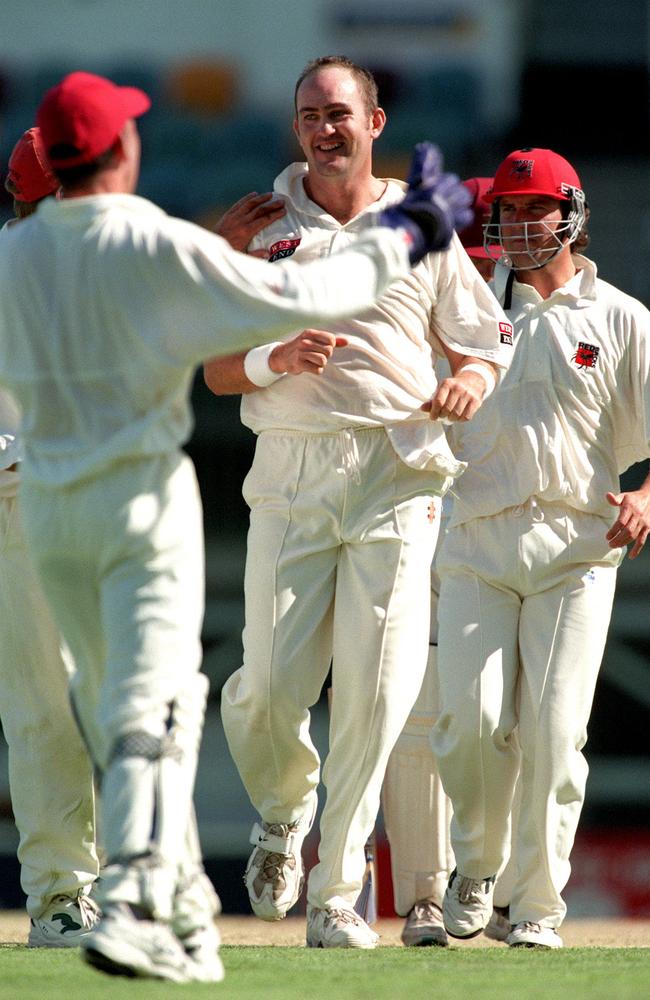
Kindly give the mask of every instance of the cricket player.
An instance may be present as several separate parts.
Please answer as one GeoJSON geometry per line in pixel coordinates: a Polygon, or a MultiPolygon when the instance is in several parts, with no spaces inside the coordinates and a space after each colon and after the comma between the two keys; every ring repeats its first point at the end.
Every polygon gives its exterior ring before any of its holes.
{"type": "MultiPolygon", "coordinates": [[[[13,812],[20,837],[18,855],[21,867],[21,883],[30,920],[28,947],[75,947],[97,921],[99,907],[88,894],[100,870],[96,851],[93,780],[90,763],[70,708],[67,688],[72,665],[56,628],[27,550],[17,501],[22,455],[18,408],[10,395],[0,388],[0,658],[0,717],[8,749],[9,781],[13,812]]],[[[15,218],[3,227],[7,231],[36,211],[43,199],[56,193],[60,185],[48,166],[38,128],[33,128],[24,133],[11,153],[5,187],[13,195],[15,218]]],[[[4,232],[0,240],[0,255],[7,251],[4,232]]]]}
{"type": "MultiPolygon", "coordinates": [[[[390,847],[394,905],[397,913],[406,917],[401,937],[406,946],[448,946],[448,939],[442,916],[442,900],[454,863],[450,839],[451,804],[443,789],[429,737],[438,712],[437,652],[439,580],[434,558],[431,574],[429,647],[427,665],[421,689],[388,761],[381,797],[384,822],[390,847]]],[[[483,247],[483,223],[489,219],[492,207],[483,199],[494,180],[487,177],[474,177],[462,182],[471,195],[474,221],[459,233],[460,240],[481,277],[487,281],[494,271],[494,260],[483,247]]],[[[452,498],[448,492],[443,503],[437,547],[441,544],[452,498]]],[[[446,377],[450,372],[445,358],[437,364],[438,378],[446,377]]]]}
{"type": "MultiPolygon", "coordinates": [[[[251,833],[252,852],[244,878],[254,912],[265,920],[281,919],[299,898],[304,879],[301,846],[314,818],[321,762],[309,734],[310,708],[318,699],[332,662],[332,693],[329,753],[322,772],[328,796],[320,822],[319,862],[308,876],[307,944],[313,947],[375,947],[378,937],[354,909],[365,869],[364,845],[374,825],[387,759],[421,686],[427,655],[429,610],[428,579],[438,525],[439,498],[462,468],[448,449],[439,418],[470,420],[509,359],[509,324],[455,237],[444,252],[427,256],[406,279],[393,286],[378,304],[347,319],[205,365],[206,382],[215,393],[242,392],[242,421],[258,435],[254,462],[243,487],[251,512],[245,580],[246,612],[243,665],[222,689],[222,716],[230,749],[251,800],[261,817],[251,833]],[[454,375],[437,385],[432,362],[435,353],[448,356],[454,375]]],[[[372,174],[372,150],[386,123],[372,75],[346,58],[329,56],[309,63],[297,82],[294,128],[307,162],[291,164],[276,180],[275,191],[286,212],[249,243],[250,251],[265,251],[271,273],[289,254],[297,260],[319,259],[350,242],[373,214],[401,199],[404,185],[372,174]]]]}
{"type": "Polygon", "coordinates": [[[365,308],[430,250],[448,245],[456,223],[468,221],[467,198],[453,178],[440,173],[438,151],[424,143],[414,156],[410,187],[403,201],[370,220],[354,245],[329,260],[301,266],[289,260],[275,268],[232,251],[222,238],[166,214],[135,194],[141,149],[136,121],[151,105],[146,93],[89,73],[71,73],[45,95],[36,116],[48,158],[62,188],[62,200],[47,199],[35,214],[5,235],[6,249],[0,260],[0,376],[21,406],[24,453],[21,505],[28,542],[50,604],[76,664],[72,695],[76,715],[101,781],[103,837],[108,863],[101,881],[102,919],[81,944],[87,962],[110,973],[183,981],[223,979],[214,924],[215,898],[202,871],[193,822],[192,795],[208,680],[199,671],[204,582],[201,508],[193,466],[180,447],[190,431],[188,392],[195,366],[202,360],[365,308]]]}
{"type": "Polygon", "coordinates": [[[452,845],[457,862],[442,903],[446,930],[457,938],[473,937],[485,927],[492,912],[494,879],[503,866],[509,845],[509,819],[517,775],[521,784],[521,806],[512,848],[515,874],[510,903],[509,946],[560,948],[559,928],[567,910],[561,895],[570,873],[569,858],[584,797],[587,767],[582,750],[609,623],[617,569],[629,543],[631,559],[639,555],[650,532],[650,475],[636,491],[620,492],[618,474],[650,454],[650,312],[640,303],[598,278],[595,264],[578,252],[586,243],[586,205],[580,179],[571,164],[550,149],[529,148],[513,151],[499,166],[488,199],[494,207],[485,247],[501,246],[492,287],[514,325],[515,357],[497,392],[485,403],[481,425],[454,425],[451,434],[454,450],[469,465],[457,485],[449,528],[436,564],[441,577],[439,637],[440,712],[431,737],[442,779],[453,806],[452,845]]]}

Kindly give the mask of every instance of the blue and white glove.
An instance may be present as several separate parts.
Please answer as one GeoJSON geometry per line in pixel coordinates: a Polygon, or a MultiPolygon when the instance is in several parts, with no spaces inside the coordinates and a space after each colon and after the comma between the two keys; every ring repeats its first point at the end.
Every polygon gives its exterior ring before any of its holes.
{"type": "Polygon", "coordinates": [[[473,221],[474,213],[470,207],[471,195],[456,175],[442,172],[443,157],[438,147],[428,142],[422,142],[415,146],[407,181],[408,189],[403,201],[380,212],[377,219],[378,224],[406,231],[410,243],[409,252],[410,261],[413,266],[429,252],[447,249],[455,229],[463,229],[473,221]]]}

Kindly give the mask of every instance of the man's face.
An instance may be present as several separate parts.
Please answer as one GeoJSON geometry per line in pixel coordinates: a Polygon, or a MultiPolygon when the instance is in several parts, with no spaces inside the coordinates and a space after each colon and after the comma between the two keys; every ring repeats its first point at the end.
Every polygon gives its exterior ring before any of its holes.
{"type": "Polygon", "coordinates": [[[500,200],[500,241],[506,254],[510,258],[515,269],[525,269],[526,262],[539,263],[550,257],[550,252],[558,248],[558,238],[554,235],[556,230],[564,224],[561,208],[561,202],[557,199],[541,195],[520,195],[503,195],[500,200]]]}
{"type": "Polygon", "coordinates": [[[332,66],[315,71],[302,82],[297,94],[297,107],[294,130],[305,155],[311,172],[324,177],[350,176],[360,169],[371,169],[372,144],[381,132],[385,121],[385,113],[379,108],[370,114],[356,79],[346,68],[332,66]]]}

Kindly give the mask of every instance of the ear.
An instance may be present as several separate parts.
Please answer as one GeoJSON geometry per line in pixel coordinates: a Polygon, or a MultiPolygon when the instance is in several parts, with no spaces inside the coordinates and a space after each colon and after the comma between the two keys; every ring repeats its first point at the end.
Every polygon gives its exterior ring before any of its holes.
{"type": "Polygon", "coordinates": [[[299,124],[297,118],[294,118],[293,123],[293,131],[300,146],[302,149],[302,143],[300,137],[299,128],[299,124]]]}
{"type": "Polygon", "coordinates": [[[123,139],[123,131],[118,136],[112,148],[112,162],[116,165],[124,161],[126,156],[123,139]]]}
{"type": "Polygon", "coordinates": [[[386,121],[386,115],[382,107],[377,107],[373,112],[371,119],[371,134],[373,139],[377,139],[383,131],[386,121]]]}

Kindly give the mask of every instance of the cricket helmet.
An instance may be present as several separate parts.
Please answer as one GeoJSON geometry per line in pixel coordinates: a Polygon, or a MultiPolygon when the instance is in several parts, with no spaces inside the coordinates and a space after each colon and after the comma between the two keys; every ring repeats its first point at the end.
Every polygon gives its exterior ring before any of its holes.
{"type": "Polygon", "coordinates": [[[516,256],[524,260],[514,270],[533,269],[545,266],[567,245],[576,240],[586,222],[586,201],[578,174],[568,161],[552,150],[526,147],[512,152],[502,162],[495,173],[493,185],[485,196],[485,201],[492,205],[492,215],[485,232],[484,246],[491,257],[502,254],[501,245],[516,224],[518,233],[523,226],[527,248],[516,256]],[[543,196],[557,199],[561,206],[563,223],[554,229],[545,224],[545,232],[540,232],[540,222],[500,223],[500,198],[522,194],[543,196]]]}

